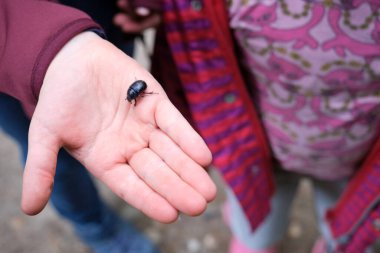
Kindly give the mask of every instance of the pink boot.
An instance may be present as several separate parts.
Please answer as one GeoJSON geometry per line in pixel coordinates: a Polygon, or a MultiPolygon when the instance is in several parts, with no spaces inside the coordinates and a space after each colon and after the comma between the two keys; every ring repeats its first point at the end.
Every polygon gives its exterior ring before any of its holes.
{"type": "Polygon", "coordinates": [[[326,244],[324,239],[323,238],[319,238],[315,243],[311,252],[314,253],[326,253],[326,244]]]}
{"type": "MultiPolygon", "coordinates": [[[[229,253],[277,253],[277,251],[276,247],[268,249],[258,250],[250,249],[241,243],[234,237],[232,237],[230,244],[230,246],[229,253]]],[[[228,225],[230,225],[230,221],[231,211],[228,202],[225,202],[222,209],[223,218],[224,222],[228,225]]]]}
{"type": "Polygon", "coordinates": [[[229,253],[276,253],[278,252],[276,248],[265,249],[259,250],[250,249],[248,248],[244,245],[239,242],[236,238],[232,238],[230,246],[229,253]]]}

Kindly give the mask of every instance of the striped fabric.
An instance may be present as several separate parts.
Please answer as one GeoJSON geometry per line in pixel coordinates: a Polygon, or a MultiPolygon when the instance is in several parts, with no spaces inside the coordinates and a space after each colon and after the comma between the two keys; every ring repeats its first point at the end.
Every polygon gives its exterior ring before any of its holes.
{"type": "Polygon", "coordinates": [[[333,236],[342,242],[342,248],[339,252],[364,252],[365,248],[375,242],[376,238],[380,238],[380,155],[380,142],[378,140],[371,153],[367,158],[362,167],[351,181],[347,189],[334,209],[330,210],[327,214],[327,218],[330,222],[333,234],[333,236]]]}
{"type": "MultiPolygon", "coordinates": [[[[221,35],[226,38],[226,43],[222,45],[216,38],[220,37],[218,26],[224,25],[214,23],[203,13],[193,9],[190,1],[170,1],[166,1],[164,17],[165,21],[167,38],[169,42],[184,90],[195,122],[199,131],[204,138],[214,155],[214,165],[219,168],[226,181],[231,187],[240,201],[251,222],[252,228],[256,228],[269,211],[269,200],[273,190],[272,175],[270,169],[267,148],[261,126],[256,116],[237,67],[234,56],[227,54],[233,46],[227,33],[221,35]],[[254,135],[252,129],[256,129],[254,135]],[[228,46],[228,50],[223,49],[228,46]]],[[[204,4],[210,4],[216,13],[225,14],[224,1],[205,1],[204,4]]],[[[221,20],[226,25],[227,20],[221,20]]]]}
{"type": "Polygon", "coordinates": [[[365,220],[355,232],[355,236],[351,236],[347,238],[347,243],[341,245],[341,247],[336,252],[352,253],[365,252],[368,246],[369,245],[373,245],[380,237],[380,205],[379,203],[371,212],[368,219],[365,220]]]}
{"type": "MultiPolygon", "coordinates": [[[[328,213],[328,217],[331,221],[335,237],[339,237],[343,235],[348,231],[355,229],[355,226],[359,225],[360,221],[356,218],[363,216],[363,213],[370,212],[371,209],[368,210],[368,203],[372,203],[371,206],[376,206],[380,201],[380,163],[374,165],[370,172],[366,174],[366,177],[362,179],[359,183],[350,189],[356,188],[354,192],[352,192],[352,196],[343,196],[336,208],[328,213]]],[[[351,183],[353,184],[356,180],[351,183]]]]}

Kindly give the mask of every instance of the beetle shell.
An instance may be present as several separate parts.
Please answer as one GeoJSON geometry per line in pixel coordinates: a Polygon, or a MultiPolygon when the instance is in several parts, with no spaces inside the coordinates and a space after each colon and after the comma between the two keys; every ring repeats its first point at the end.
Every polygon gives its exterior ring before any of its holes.
{"type": "Polygon", "coordinates": [[[145,81],[141,80],[136,80],[136,81],[132,83],[130,87],[128,88],[126,100],[127,100],[132,103],[132,101],[137,99],[141,94],[143,94],[147,87],[147,85],[145,81]]]}

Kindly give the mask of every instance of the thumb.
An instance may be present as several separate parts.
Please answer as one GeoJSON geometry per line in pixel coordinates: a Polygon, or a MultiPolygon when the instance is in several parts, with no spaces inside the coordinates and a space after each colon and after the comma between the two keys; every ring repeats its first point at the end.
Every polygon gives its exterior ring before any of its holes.
{"type": "Polygon", "coordinates": [[[52,192],[58,152],[60,148],[59,142],[49,133],[42,128],[33,126],[33,120],[29,132],[29,142],[27,160],[23,177],[21,206],[24,213],[30,215],[35,215],[42,211],[42,210],[46,205],[52,192]]]}

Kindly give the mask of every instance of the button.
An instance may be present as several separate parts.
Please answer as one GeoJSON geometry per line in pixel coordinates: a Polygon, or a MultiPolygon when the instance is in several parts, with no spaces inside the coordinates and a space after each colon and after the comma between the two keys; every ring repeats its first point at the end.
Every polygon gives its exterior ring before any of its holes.
{"type": "Polygon", "coordinates": [[[191,6],[193,10],[197,11],[201,11],[203,7],[202,1],[200,0],[191,0],[191,6]]]}
{"type": "Polygon", "coordinates": [[[254,166],[251,168],[251,172],[254,174],[252,175],[256,175],[259,174],[260,170],[258,166],[254,166]]]}
{"type": "Polygon", "coordinates": [[[236,101],[236,95],[232,93],[229,93],[224,96],[224,101],[228,103],[232,103],[236,101]]]}

